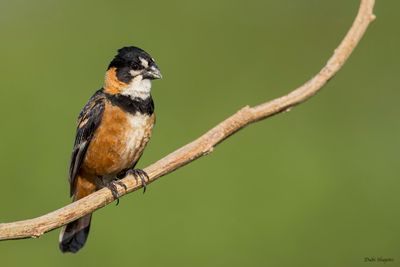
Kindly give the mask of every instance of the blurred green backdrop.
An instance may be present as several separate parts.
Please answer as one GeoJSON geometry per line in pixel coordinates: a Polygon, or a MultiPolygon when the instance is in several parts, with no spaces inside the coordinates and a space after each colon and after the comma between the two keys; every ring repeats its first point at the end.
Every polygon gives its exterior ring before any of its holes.
{"type": "MultiPolygon", "coordinates": [[[[392,257],[396,266],[400,265],[399,164],[399,66],[398,1],[378,1],[375,11],[377,18],[350,59],[334,79],[312,100],[285,113],[247,128],[217,147],[214,153],[183,168],[152,184],[144,196],[140,191],[123,198],[119,206],[111,205],[95,213],[89,240],[85,248],[77,255],[62,255],[57,248],[58,229],[37,239],[0,242],[1,266],[180,266],[365,266],[364,257],[392,257]]],[[[139,165],[144,167],[198,136],[243,106],[254,105],[286,93],[314,75],[326,61],[351,24],[360,1],[276,0],[222,1],[136,1],[16,0],[0,2],[1,113],[0,150],[1,186],[1,222],[24,219],[41,215],[69,203],[67,172],[75,131],[75,120],[81,108],[94,91],[101,87],[106,66],[119,48],[126,45],[136,45],[148,51],[156,58],[165,78],[152,84],[158,120],[153,137],[139,165]]]]}

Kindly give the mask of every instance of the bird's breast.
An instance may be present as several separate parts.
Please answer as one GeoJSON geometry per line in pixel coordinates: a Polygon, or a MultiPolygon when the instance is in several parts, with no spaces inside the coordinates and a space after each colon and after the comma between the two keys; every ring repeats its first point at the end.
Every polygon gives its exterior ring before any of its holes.
{"type": "Polygon", "coordinates": [[[150,115],[137,112],[133,114],[124,111],[120,108],[109,103],[106,104],[101,123],[94,136],[89,146],[83,165],[84,171],[101,176],[110,175],[114,175],[125,169],[132,167],[138,160],[142,154],[145,147],[150,138],[155,119],[154,113],[150,115]]]}

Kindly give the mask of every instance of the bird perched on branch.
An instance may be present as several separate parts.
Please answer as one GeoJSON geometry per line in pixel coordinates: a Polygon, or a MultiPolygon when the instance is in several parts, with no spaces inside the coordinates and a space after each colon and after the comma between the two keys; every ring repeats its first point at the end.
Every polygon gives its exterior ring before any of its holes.
{"type": "MultiPolygon", "coordinates": [[[[74,201],[78,200],[105,186],[111,189],[114,197],[118,198],[116,187],[117,179],[131,173],[139,180],[140,178],[145,189],[147,175],[144,171],[134,168],[150,138],[153,126],[155,122],[154,105],[151,95],[151,81],[162,77],[160,71],[153,58],[143,50],[133,46],[119,49],[118,53],[110,63],[106,72],[104,86],[92,96],[79,115],[75,142],[71,158],[69,178],[70,188],[70,193],[74,201]]],[[[84,246],[89,232],[91,217],[91,213],[72,222],[62,228],[59,241],[59,247],[62,252],[76,252],[84,246]]]]}

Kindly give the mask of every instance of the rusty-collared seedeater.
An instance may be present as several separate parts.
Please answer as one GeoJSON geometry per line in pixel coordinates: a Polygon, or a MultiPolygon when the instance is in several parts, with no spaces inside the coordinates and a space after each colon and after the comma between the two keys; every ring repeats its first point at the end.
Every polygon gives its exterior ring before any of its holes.
{"type": "MultiPolygon", "coordinates": [[[[105,186],[109,187],[115,196],[116,192],[115,181],[127,174],[131,174],[141,179],[144,186],[147,175],[144,171],[134,168],[140,157],[151,135],[152,129],[155,122],[154,104],[151,94],[151,81],[162,77],[159,69],[152,57],[142,49],[132,46],[119,49],[118,53],[110,63],[106,72],[104,86],[93,95],[79,114],[76,136],[71,159],[69,176],[70,192],[74,202],[105,186]]],[[[62,252],[78,252],[84,245],[88,236],[91,219],[91,213],[72,222],[63,227],[60,234],[59,247],[62,252]]]]}

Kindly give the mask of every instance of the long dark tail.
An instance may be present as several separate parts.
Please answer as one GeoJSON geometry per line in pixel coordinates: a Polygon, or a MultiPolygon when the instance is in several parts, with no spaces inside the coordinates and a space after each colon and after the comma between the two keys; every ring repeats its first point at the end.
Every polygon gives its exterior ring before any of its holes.
{"type": "Polygon", "coordinates": [[[59,242],[59,248],[63,253],[68,252],[75,253],[79,251],[84,245],[87,239],[89,233],[92,214],[89,214],[70,223],[63,227],[60,233],[59,242]]]}
{"type": "MultiPolygon", "coordinates": [[[[70,223],[63,227],[60,233],[59,240],[59,248],[63,253],[68,252],[75,253],[79,251],[84,245],[88,237],[90,226],[92,214],[88,214],[70,223]]],[[[92,193],[96,190],[96,186],[93,180],[93,177],[89,177],[78,175],[74,184],[72,192],[73,196],[73,201],[76,201],[92,193]]]]}

